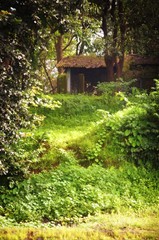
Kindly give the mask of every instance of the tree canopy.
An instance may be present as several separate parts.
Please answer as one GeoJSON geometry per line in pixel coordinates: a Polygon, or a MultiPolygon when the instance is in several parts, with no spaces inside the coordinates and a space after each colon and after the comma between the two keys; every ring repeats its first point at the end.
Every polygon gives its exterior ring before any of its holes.
{"type": "Polygon", "coordinates": [[[148,54],[148,55],[157,54],[159,49],[158,38],[159,11],[157,5],[159,4],[155,1],[145,1],[141,0],[139,1],[117,0],[109,0],[103,1],[89,0],[90,3],[94,4],[93,11],[89,13],[96,19],[101,21],[101,27],[103,31],[104,35],[105,45],[105,60],[108,67],[108,76],[110,80],[114,80],[114,76],[113,67],[115,63],[117,71],[116,78],[121,77],[124,58],[125,53],[148,54]]]}

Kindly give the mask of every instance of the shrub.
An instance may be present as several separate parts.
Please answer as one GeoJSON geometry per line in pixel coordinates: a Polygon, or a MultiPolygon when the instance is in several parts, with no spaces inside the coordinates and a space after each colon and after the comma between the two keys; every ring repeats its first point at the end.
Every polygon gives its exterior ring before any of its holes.
{"type": "Polygon", "coordinates": [[[148,94],[145,92],[141,92],[137,89],[133,89],[132,93],[127,96],[123,93],[118,94],[118,97],[122,98],[126,102],[126,106],[121,110],[111,114],[107,111],[101,109],[97,110],[100,120],[97,122],[91,132],[78,141],[74,142],[70,147],[75,150],[80,161],[82,165],[89,165],[95,162],[101,163],[108,166],[114,164],[117,166],[125,159],[132,161],[138,164],[151,164],[155,167],[159,167],[159,131],[158,127],[159,123],[159,113],[158,109],[159,99],[159,85],[157,80],[156,83],[156,88],[148,94]]]}
{"type": "Polygon", "coordinates": [[[127,82],[122,79],[117,80],[119,81],[113,82],[103,82],[98,84],[98,88],[97,88],[100,93],[102,93],[102,96],[105,101],[106,107],[107,105],[107,110],[108,110],[112,113],[113,113],[124,107],[125,107],[126,101],[127,101],[126,97],[122,97],[125,96],[121,93],[125,93],[126,95],[131,92],[131,87],[135,80],[127,81],[127,82]]]}
{"type": "Polygon", "coordinates": [[[131,92],[131,89],[134,82],[136,82],[136,80],[134,79],[127,81],[126,81],[121,78],[119,79],[115,82],[105,82],[99,83],[97,87],[98,91],[105,95],[112,96],[116,94],[114,93],[121,91],[121,92],[125,92],[126,93],[131,92]]]}
{"type": "Polygon", "coordinates": [[[66,93],[67,91],[67,78],[66,74],[61,74],[58,76],[57,83],[57,89],[58,93],[66,93]]]}
{"type": "Polygon", "coordinates": [[[126,164],[117,169],[112,167],[108,169],[95,165],[85,168],[70,163],[69,165],[65,162],[55,170],[48,173],[43,173],[36,175],[32,175],[29,179],[17,184],[13,189],[1,191],[0,203],[6,216],[19,222],[24,221],[29,221],[40,220],[44,222],[48,221],[52,221],[55,223],[67,223],[76,222],[78,218],[102,212],[117,212],[125,208],[132,208],[134,211],[143,210],[150,207],[155,209],[158,203],[159,190],[158,173],[153,170],[149,171],[142,167],[136,167],[131,164],[126,164]]]}
{"type": "Polygon", "coordinates": [[[123,153],[129,159],[134,160],[139,163],[141,161],[144,163],[151,163],[155,166],[159,167],[159,128],[158,130],[159,122],[159,112],[158,107],[159,99],[159,95],[158,80],[156,83],[156,90],[151,92],[149,95],[145,93],[134,96],[137,98],[133,102],[129,102],[126,108],[114,114],[105,117],[104,125],[107,133],[107,139],[112,146],[116,146],[119,152],[123,153]]]}
{"type": "Polygon", "coordinates": [[[16,156],[16,152],[11,148],[12,143],[17,141],[18,135],[18,131],[22,126],[24,127],[30,121],[30,117],[27,106],[25,101],[29,100],[25,91],[32,86],[32,80],[30,74],[30,65],[26,56],[26,52],[21,50],[26,47],[22,47],[21,42],[21,38],[25,31],[22,26],[20,21],[13,15],[8,12],[2,11],[0,18],[0,24],[3,29],[3,34],[1,35],[0,42],[1,47],[0,54],[1,54],[0,61],[0,112],[1,110],[0,123],[0,176],[10,175],[21,175],[23,171],[20,166],[20,161],[17,160],[16,156]]]}

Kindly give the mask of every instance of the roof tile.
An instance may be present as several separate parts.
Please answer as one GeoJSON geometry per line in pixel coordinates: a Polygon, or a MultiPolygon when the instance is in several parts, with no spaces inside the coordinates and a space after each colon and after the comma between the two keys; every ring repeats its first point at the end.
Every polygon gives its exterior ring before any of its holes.
{"type": "Polygon", "coordinates": [[[91,56],[87,56],[79,55],[80,56],[75,56],[63,58],[57,65],[57,67],[70,68],[102,68],[104,67],[105,69],[106,65],[104,59],[104,57],[91,56]]]}

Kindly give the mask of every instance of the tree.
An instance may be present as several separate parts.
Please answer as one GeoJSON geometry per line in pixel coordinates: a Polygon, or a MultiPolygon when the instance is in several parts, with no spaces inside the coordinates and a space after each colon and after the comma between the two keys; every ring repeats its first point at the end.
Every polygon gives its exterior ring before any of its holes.
{"type": "Polygon", "coordinates": [[[1,0],[0,5],[0,65],[0,109],[1,113],[0,120],[1,131],[0,138],[0,175],[7,177],[22,175],[27,168],[12,147],[14,141],[15,144],[19,136],[18,131],[21,127],[25,127],[29,123],[30,117],[28,107],[30,96],[27,92],[36,82],[32,79],[36,77],[34,73],[38,65],[39,56],[45,44],[43,44],[43,37],[49,26],[51,25],[52,33],[58,30],[62,31],[67,28],[67,22],[64,17],[73,11],[74,11],[80,2],[72,3],[67,0],[63,1],[39,0],[40,1],[32,0],[1,0]]]}
{"type": "Polygon", "coordinates": [[[129,1],[129,10],[130,12],[128,21],[129,23],[129,42],[130,40],[129,48],[128,50],[134,53],[140,54],[143,55],[158,55],[159,51],[159,43],[158,39],[159,33],[158,29],[159,21],[159,13],[158,2],[154,0],[150,1],[150,0],[145,1],[142,0],[138,1],[129,1]]]}
{"type": "MultiPolygon", "coordinates": [[[[69,53],[71,52],[70,47],[72,44],[74,37],[75,37],[74,34],[66,32],[67,33],[61,33],[57,31],[54,35],[53,39],[55,47],[56,57],[56,62],[58,63],[64,56],[68,49],[70,50],[69,53]]],[[[60,75],[63,71],[63,69],[59,68],[58,67],[58,72],[60,75]]]]}
{"type": "MultiPolygon", "coordinates": [[[[79,5],[77,10],[72,14],[71,13],[66,17],[67,27],[66,29],[58,30],[54,36],[55,47],[56,51],[56,55],[57,63],[65,56],[67,55],[67,51],[69,48],[69,55],[72,53],[78,55],[84,54],[87,53],[92,52],[94,39],[96,38],[96,33],[97,33],[99,29],[99,22],[91,18],[85,9],[89,8],[89,5],[87,1],[81,1],[81,5],[79,5]]],[[[62,70],[63,69],[58,68],[60,74],[62,70]]]]}
{"type": "Polygon", "coordinates": [[[11,146],[13,142],[15,142],[18,137],[17,130],[22,127],[26,125],[26,121],[29,115],[25,106],[24,101],[26,99],[26,95],[23,93],[31,86],[30,73],[30,65],[26,57],[28,53],[27,54],[26,46],[22,44],[21,40],[27,35],[27,30],[23,26],[20,20],[15,17],[11,12],[5,11],[1,11],[0,20],[0,28],[1,32],[0,39],[0,47],[1,45],[0,54],[0,95],[0,112],[1,110],[0,123],[1,132],[0,139],[0,175],[4,175],[13,172],[15,174],[19,173],[19,161],[15,162],[16,155],[11,146]]]}
{"type": "Polygon", "coordinates": [[[114,0],[110,1],[110,0],[105,1],[102,0],[98,1],[89,1],[95,4],[94,7],[94,17],[101,21],[101,27],[103,31],[104,35],[105,43],[105,60],[107,67],[107,77],[109,81],[113,81],[114,79],[114,65],[116,68],[116,77],[118,78],[121,76],[124,59],[125,47],[125,40],[127,27],[126,22],[126,13],[124,1],[120,0],[114,0]]]}
{"type": "Polygon", "coordinates": [[[154,52],[153,49],[157,50],[159,48],[157,43],[158,35],[159,12],[156,1],[147,1],[139,0],[141,1],[115,0],[87,0],[92,4],[92,8],[89,9],[90,15],[99,21],[101,21],[101,27],[103,31],[104,35],[105,45],[105,60],[107,67],[107,73],[109,81],[114,80],[122,76],[122,71],[124,60],[124,54],[132,52],[146,54],[154,52]],[[152,43],[154,41],[153,48],[150,47],[150,42],[152,43]],[[114,67],[116,71],[114,76],[114,67]]]}

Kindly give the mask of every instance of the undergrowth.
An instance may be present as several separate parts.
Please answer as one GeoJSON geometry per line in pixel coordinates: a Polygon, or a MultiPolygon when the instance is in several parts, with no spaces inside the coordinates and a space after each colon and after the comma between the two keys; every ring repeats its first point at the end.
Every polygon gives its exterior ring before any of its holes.
{"type": "Polygon", "coordinates": [[[3,191],[0,198],[1,213],[17,222],[36,221],[38,220],[44,222],[53,222],[56,224],[70,224],[76,222],[81,218],[99,213],[109,213],[123,211],[126,209],[131,209],[142,212],[149,208],[156,210],[159,203],[159,173],[156,171],[151,171],[147,170],[143,167],[138,167],[138,168],[131,164],[126,164],[118,168],[113,167],[106,169],[98,165],[93,165],[87,168],[84,168],[74,163],[66,162],[53,171],[31,176],[29,179],[17,184],[9,190],[3,191]]]}
{"type": "MultiPolygon", "coordinates": [[[[52,96],[55,102],[60,102],[61,106],[58,108],[52,109],[40,106],[32,108],[32,113],[35,113],[36,115],[43,116],[44,120],[42,124],[38,127],[30,131],[22,130],[22,137],[19,141],[18,145],[15,146],[16,150],[19,154],[23,162],[27,163],[27,168],[32,172],[39,172],[44,170],[48,170],[60,164],[63,160],[63,152],[67,152],[71,151],[76,157],[78,154],[75,148],[70,147],[71,143],[75,141],[79,143],[81,139],[85,136],[89,135],[91,131],[97,127],[99,118],[98,109],[108,110],[113,113],[118,109],[123,109],[123,101],[120,101],[118,96],[111,98],[116,99],[119,104],[115,105],[112,99],[112,105],[107,103],[108,98],[101,96],[75,95],[57,95],[52,96]]],[[[90,146],[94,143],[90,138],[88,142],[90,146]]],[[[86,165],[90,164],[86,162],[86,165]]]]}
{"type": "Polygon", "coordinates": [[[144,93],[140,93],[136,90],[128,95],[120,92],[110,97],[110,104],[108,107],[108,96],[64,95],[57,95],[53,96],[54,100],[61,102],[61,107],[53,110],[45,107],[32,108],[32,112],[45,116],[42,125],[32,130],[21,130],[22,137],[15,147],[23,162],[26,166],[27,173],[26,178],[20,181],[10,179],[8,189],[4,186],[0,187],[0,212],[3,222],[18,223],[31,222],[50,223],[54,225],[71,225],[77,223],[90,215],[113,213],[128,212],[132,211],[141,214],[142,212],[149,211],[154,214],[158,214],[159,198],[159,174],[157,170],[157,164],[158,154],[158,87],[150,94],[144,93]]]}

